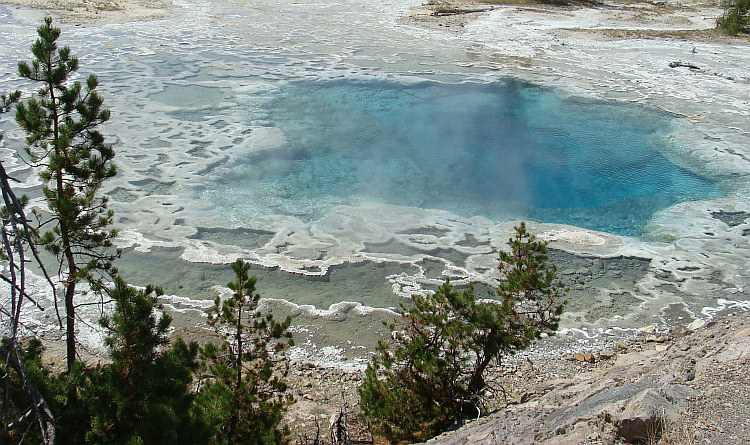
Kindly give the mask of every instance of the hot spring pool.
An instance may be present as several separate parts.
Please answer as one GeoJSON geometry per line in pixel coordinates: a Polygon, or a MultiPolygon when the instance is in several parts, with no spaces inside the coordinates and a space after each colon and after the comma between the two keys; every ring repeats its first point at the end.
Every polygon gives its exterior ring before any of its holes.
{"type": "MultiPolygon", "coordinates": [[[[401,22],[412,2],[320,2],[179,0],[174,15],[158,21],[64,28],[63,39],[81,59],[81,74],[97,73],[112,119],[106,124],[107,142],[114,144],[120,174],[105,184],[124,254],[116,266],[131,284],[162,284],[169,295],[166,307],[186,316],[180,323],[191,328],[205,323],[205,311],[232,276],[228,263],[241,256],[254,264],[260,294],[294,317],[301,345],[331,344],[368,353],[379,337],[380,320],[393,317],[389,310],[413,294],[430,290],[450,276],[458,286],[476,283],[491,288],[498,278],[497,257],[517,220],[567,224],[632,237],[626,238],[551,224],[530,224],[536,233],[552,241],[552,260],[572,290],[563,326],[589,338],[658,323],[681,323],[747,304],[750,213],[747,203],[746,106],[735,98],[741,83],[718,76],[687,77],[668,71],[660,56],[690,49],[687,42],[665,42],[657,53],[618,41],[544,48],[514,38],[509,52],[469,28],[464,36],[428,31],[401,22]],[[624,100],[606,101],[579,98],[509,78],[514,75],[592,97],[612,97],[624,100]],[[627,99],[705,116],[691,121],[646,105],[629,105],[627,99]]],[[[1,90],[27,88],[14,76],[18,60],[27,60],[37,23],[17,19],[8,7],[0,9],[5,39],[0,42],[1,90]]],[[[0,128],[5,136],[0,154],[16,178],[37,177],[15,154],[23,145],[23,136],[7,117],[0,128]]],[[[39,183],[27,178],[23,188],[39,195],[39,183]]],[[[743,71],[735,67],[721,73],[740,79],[743,71]]],[[[41,314],[34,323],[53,326],[41,314]]]]}
{"type": "Polygon", "coordinates": [[[342,81],[290,82],[264,105],[264,113],[248,115],[248,126],[269,125],[282,130],[286,141],[277,148],[252,151],[199,193],[201,198],[215,204],[218,210],[236,220],[251,215],[282,214],[313,222],[338,204],[353,205],[371,202],[449,211],[465,217],[480,215],[494,220],[525,219],[567,224],[623,235],[635,235],[655,212],[681,201],[719,196],[716,183],[680,165],[679,160],[665,155],[675,151],[666,137],[679,117],[658,110],[599,101],[563,97],[550,90],[515,80],[483,84],[473,83],[451,84],[424,82],[409,84],[381,81],[342,81]]]}

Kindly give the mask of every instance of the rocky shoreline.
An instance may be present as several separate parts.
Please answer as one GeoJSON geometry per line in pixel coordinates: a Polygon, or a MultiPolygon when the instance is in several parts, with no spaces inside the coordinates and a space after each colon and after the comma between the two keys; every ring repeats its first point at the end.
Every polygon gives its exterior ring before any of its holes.
{"type": "MultiPolygon", "coordinates": [[[[678,326],[667,331],[650,325],[631,338],[604,343],[574,352],[559,346],[560,337],[541,339],[529,351],[503,358],[501,363],[490,368],[487,379],[493,389],[484,395],[489,414],[456,425],[457,429],[426,442],[431,445],[476,444],[599,444],[642,443],[641,439],[663,444],[707,443],[732,445],[750,442],[750,428],[745,421],[750,415],[746,402],[750,396],[750,311],[738,311],[712,321],[697,320],[686,327],[678,326]]],[[[359,408],[357,391],[364,371],[305,361],[293,361],[286,376],[290,393],[296,400],[284,417],[292,432],[292,444],[302,445],[330,443],[330,428],[344,412],[351,443],[380,443],[373,435],[359,408]]],[[[195,328],[179,328],[174,332],[189,339],[206,341],[210,336],[206,330],[195,328]]],[[[61,371],[65,363],[56,356],[53,347],[46,355],[47,364],[61,371]]]]}
{"type": "Polygon", "coordinates": [[[443,445],[464,443],[487,444],[505,443],[524,444],[708,443],[717,444],[750,443],[750,429],[747,424],[748,410],[746,402],[750,389],[747,367],[750,362],[750,313],[745,312],[708,323],[696,330],[676,329],[661,338],[645,332],[637,341],[606,359],[583,367],[572,375],[545,381],[526,390],[516,402],[455,432],[445,434],[428,442],[432,445],[443,445]]]}
{"type": "MultiPolygon", "coordinates": [[[[694,323],[690,328],[678,327],[662,333],[653,326],[645,328],[633,340],[613,343],[611,348],[531,359],[527,356],[506,357],[501,365],[493,368],[489,374],[495,388],[503,387],[505,393],[489,395],[490,414],[479,419],[466,421],[455,431],[449,432],[427,442],[431,445],[478,444],[588,444],[652,443],[673,444],[700,443],[727,444],[750,443],[750,428],[746,423],[749,412],[746,401],[750,393],[750,377],[747,372],[750,361],[750,312],[740,312],[715,321],[694,323]]],[[[329,425],[333,424],[342,410],[346,410],[351,440],[371,444],[372,436],[365,421],[359,417],[356,392],[362,373],[319,367],[311,363],[296,363],[290,372],[290,388],[297,401],[286,417],[293,432],[293,442],[301,445],[313,443],[315,436],[327,443],[329,425]]]]}

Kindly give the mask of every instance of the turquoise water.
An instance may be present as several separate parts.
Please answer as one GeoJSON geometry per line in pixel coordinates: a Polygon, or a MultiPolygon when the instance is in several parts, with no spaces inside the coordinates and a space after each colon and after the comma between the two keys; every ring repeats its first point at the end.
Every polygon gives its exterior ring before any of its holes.
{"type": "MultiPolygon", "coordinates": [[[[272,214],[292,215],[310,222],[322,217],[332,205],[353,205],[372,202],[447,210],[466,217],[481,215],[494,220],[525,219],[568,224],[625,235],[636,235],[653,213],[674,203],[719,195],[717,184],[675,164],[660,152],[676,116],[659,111],[617,103],[566,98],[549,90],[514,80],[489,84],[445,84],[426,82],[409,85],[387,82],[339,81],[292,83],[282,88],[277,96],[265,105],[262,124],[281,128],[287,140],[282,147],[252,152],[213,184],[200,193],[232,216],[272,214]]],[[[256,117],[248,117],[248,125],[257,125],[256,117]]]]}

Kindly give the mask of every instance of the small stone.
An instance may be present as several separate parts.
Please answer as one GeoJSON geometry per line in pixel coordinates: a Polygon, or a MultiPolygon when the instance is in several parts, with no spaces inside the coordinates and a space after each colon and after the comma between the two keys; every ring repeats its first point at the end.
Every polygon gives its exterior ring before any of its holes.
{"type": "Polygon", "coordinates": [[[685,376],[685,381],[689,382],[695,379],[695,371],[691,369],[691,370],[688,371],[685,376]]]}
{"type": "Polygon", "coordinates": [[[605,360],[610,359],[615,356],[615,352],[610,350],[603,350],[599,352],[599,355],[600,359],[605,360]]]}
{"type": "Polygon", "coordinates": [[[656,331],[657,327],[655,325],[651,325],[643,328],[639,331],[645,334],[654,334],[656,331]]]}
{"type": "Polygon", "coordinates": [[[313,401],[313,397],[309,394],[304,394],[302,397],[307,400],[313,401]]]}
{"type": "Polygon", "coordinates": [[[528,372],[533,371],[533,362],[529,359],[527,359],[521,364],[520,369],[521,371],[528,372]]]}
{"type": "Polygon", "coordinates": [[[700,329],[706,325],[706,321],[702,319],[695,319],[694,321],[687,325],[687,329],[691,331],[695,331],[699,329],[700,329]]]}
{"type": "Polygon", "coordinates": [[[619,352],[626,351],[629,349],[627,344],[623,342],[619,341],[615,341],[613,344],[613,348],[615,352],[619,352]]]}
{"type": "Polygon", "coordinates": [[[680,339],[681,338],[685,335],[687,334],[687,329],[683,326],[679,326],[679,325],[670,329],[670,336],[676,339],[680,339]]]}
{"type": "Polygon", "coordinates": [[[584,356],[584,360],[589,363],[595,363],[596,359],[594,355],[591,353],[584,353],[583,356],[584,356]]]}
{"type": "Polygon", "coordinates": [[[664,336],[665,335],[660,335],[654,339],[655,342],[660,343],[664,343],[668,341],[668,337],[664,336]]]}
{"type": "Polygon", "coordinates": [[[577,352],[579,353],[575,353],[574,358],[576,361],[580,362],[584,362],[585,360],[585,358],[584,353],[583,353],[577,352]]]}

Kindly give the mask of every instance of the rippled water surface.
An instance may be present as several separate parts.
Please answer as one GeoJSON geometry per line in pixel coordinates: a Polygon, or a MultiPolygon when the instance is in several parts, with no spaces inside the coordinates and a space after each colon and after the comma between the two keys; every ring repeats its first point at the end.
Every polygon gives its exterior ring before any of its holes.
{"type": "Polygon", "coordinates": [[[201,191],[201,197],[216,204],[222,211],[239,219],[243,215],[288,214],[310,222],[322,217],[334,205],[372,202],[446,210],[465,217],[479,215],[494,219],[530,219],[575,225],[624,235],[636,235],[654,212],[680,201],[718,195],[716,184],[672,163],[662,152],[674,115],[633,106],[561,97],[554,92],[518,81],[510,80],[488,84],[448,84],[429,82],[408,85],[395,82],[296,82],[283,87],[265,106],[267,122],[283,131],[286,141],[278,148],[250,152],[217,181],[201,191]]]}

